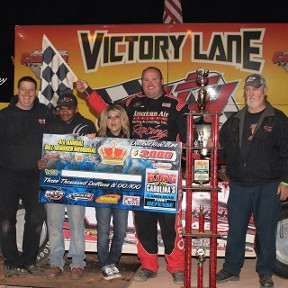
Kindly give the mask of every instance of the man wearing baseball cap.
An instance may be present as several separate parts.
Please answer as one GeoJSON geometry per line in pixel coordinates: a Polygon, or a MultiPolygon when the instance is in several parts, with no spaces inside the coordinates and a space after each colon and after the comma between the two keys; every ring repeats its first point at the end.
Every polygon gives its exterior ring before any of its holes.
{"type": "Polygon", "coordinates": [[[252,74],[245,79],[244,88],[245,107],[231,115],[221,127],[219,135],[219,140],[222,147],[219,157],[226,161],[226,170],[229,181],[229,198],[227,203],[229,228],[223,268],[216,275],[217,284],[232,281],[238,281],[241,269],[244,263],[245,255],[246,234],[250,218],[253,214],[256,231],[256,248],[257,256],[256,271],[259,276],[260,287],[274,287],[272,277],[276,261],[276,232],[281,209],[281,201],[285,201],[288,196],[288,120],[286,115],[281,111],[273,107],[267,100],[267,86],[265,78],[259,74],[252,74]]]}
{"type": "MultiPolygon", "coordinates": [[[[63,236],[63,223],[65,219],[65,207],[67,210],[70,232],[71,234],[71,239],[68,254],[68,258],[71,258],[70,269],[71,269],[70,278],[75,280],[82,279],[84,275],[85,259],[85,229],[84,225],[85,207],[78,205],[69,205],[54,203],[46,203],[47,214],[47,218],[49,237],[49,246],[50,250],[49,259],[50,268],[46,276],[51,279],[55,279],[62,274],[64,270],[65,260],[64,261],[65,248],[63,236]]],[[[89,134],[96,133],[96,127],[92,121],[83,117],[78,111],[77,100],[76,96],[71,93],[68,93],[60,96],[57,102],[55,120],[47,129],[47,133],[56,134],[72,134],[78,136],[83,136],[89,134]]]]}
{"type": "Polygon", "coordinates": [[[76,96],[71,93],[66,93],[68,94],[64,94],[60,96],[59,97],[57,103],[57,107],[55,108],[64,107],[77,107],[78,104],[76,96]]]}
{"type": "Polygon", "coordinates": [[[258,88],[263,85],[265,88],[266,86],[266,81],[264,77],[262,75],[258,74],[253,74],[246,77],[244,85],[244,89],[249,86],[255,87],[258,88]]]}

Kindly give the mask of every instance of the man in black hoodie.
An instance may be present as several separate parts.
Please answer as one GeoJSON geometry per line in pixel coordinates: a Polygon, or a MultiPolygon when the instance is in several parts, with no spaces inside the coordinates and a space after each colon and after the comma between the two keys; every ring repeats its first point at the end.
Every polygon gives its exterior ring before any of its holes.
{"type": "MultiPolygon", "coordinates": [[[[84,275],[85,259],[85,239],[84,235],[85,229],[84,225],[85,207],[78,205],[67,205],[56,203],[46,203],[49,238],[49,243],[50,249],[49,260],[50,268],[47,275],[49,279],[55,279],[62,274],[65,263],[64,257],[65,249],[63,234],[63,223],[65,219],[65,207],[67,210],[71,239],[68,253],[68,257],[71,258],[70,269],[71,269],[70,278],[75,280],[82,279],[84,275]]],[[[72,134],[78,136],[83,136],[87,134],[91,134],[96,133],[96,128],[94,124],[91,120],[85,118],[78,112],[77,99],[71,92],[70,94],[61,95],[57,102],[55,121],[48,127],[47,132],[53,134],[72,134]]]]}
{"type": "Polygon", "coordinates": [[[0,181],[1,185],[0,194],[0,234],[1,250],[4,260],[4,269],[5,277],[14,277],[19,275],[20,268],[32,274],[38,274],[42,271],[36,266],[36,261],[39,249],[40,237],[45,214],[43,204],[39,203],[39,177],[38,160],[41,156],[42,140],[46,127],[53,115],[46,105],[39,103],[37,96],[37,83],[33,77],[25,76],[18,81],[18,94],[12,98],[8,107],[4,108],[0,111],[0,181]],[[23,236],[23,242],[22,253],[18,250],[16,236],[16,219],[17,211],[20,199],[22,200],[25,210],[25,222],[23,236]]]}

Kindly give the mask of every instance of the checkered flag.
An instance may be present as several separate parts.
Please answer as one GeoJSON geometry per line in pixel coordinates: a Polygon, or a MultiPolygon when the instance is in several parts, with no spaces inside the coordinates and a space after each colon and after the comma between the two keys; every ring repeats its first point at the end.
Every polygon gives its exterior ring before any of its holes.
{"type": "Polygon", "coordinates": [[[43,59],[41,67],[40,82],[39,102],[46,104],[50,109],[56,106],[57,101],[60,95],[72,91],[73,87],[73,82],[77,82],[77,78],[59,52],[55,48],[46,36],[47,35],[43,35],[42,46],[43,59]]]}
{"type": "Polygon", "coordinates": [[[140,79],[135,79],[122,83],[121,84],[103,88],[94,88],[97,92],[105,102],[109,104],[115,103],[120,103],[124,102],[127,98],[131,97],[137,94],[141,94],[142,92],[141,79],[139,78],[140,79]]]}

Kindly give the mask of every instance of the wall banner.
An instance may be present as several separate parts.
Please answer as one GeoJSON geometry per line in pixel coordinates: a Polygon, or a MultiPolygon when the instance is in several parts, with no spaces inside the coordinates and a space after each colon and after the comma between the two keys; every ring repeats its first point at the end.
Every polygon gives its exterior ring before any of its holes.
{"type": "Polygon", "coordinates": [[[47,167],[41,169],[40,186],[40,202],[45,203],[57,203],[98,207],[106,207],[133,210],[146,210],[158,212],[177,213],[177,208],[179,173],[181,165],[182,144],[179,142],[125,139],[121,138],[104,138],[98,137],[91,139],[81,136],[50,134],[43,134],[42,159],[45,160],[47,167]]]}
{"type": "MultiPolygon", "coordinates": [[[[196,70],[201,67],[206,68],[210,71],[206,88],[210,97],[206,109],[211,112],[222,112],[220,123],[224,122],[231,114],[244,106],[243,91],[244,79],[251,73],[260,73],[265,76],[268,86],[268,100],[276,107],[288,113],[287,97],[288,93],[287,73],[288,69],[288,40],[287,35],[288,23],[187,23],[170,25],[164,24],[122,25],[15,25],[15,56],[14,93],[17,93],[17,82],[23,75],[29,75],[38,79],[40,89],[40,74],[42,59],[42,45],[43,35],[46,35],[77,77],[85,80],[104,98],[110,101],[117,102],[141,92],[141,71],[149,66],[156,66],[162,70],[165,89],[172,94],[185,100],[190,109],[194,109],[196,93],[200,88],[196,81],[196,70]]],[[[84,95],[78,95],[81,114],[95,121],[97,117],[87,106],[84,95]]]]}

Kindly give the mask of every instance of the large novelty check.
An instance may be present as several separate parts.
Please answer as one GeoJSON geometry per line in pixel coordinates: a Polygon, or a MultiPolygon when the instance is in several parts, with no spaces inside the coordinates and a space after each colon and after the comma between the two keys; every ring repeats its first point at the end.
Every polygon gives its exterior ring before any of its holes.
{"type": "Polygon", "coordinates": [[[89,139],[83,136],[78,137],[71,135],[43,134],[42,158],[46,163],[46,167],[41,169],[40,186],[40,203],[57,203],[98,207],[96,206],[134,210],[146,210],[158,212],[177,213],[177,207],[179,175],[180,175],[182,146],[180,142],[143,140],[115,138],[99,138],[89,139]]]}

